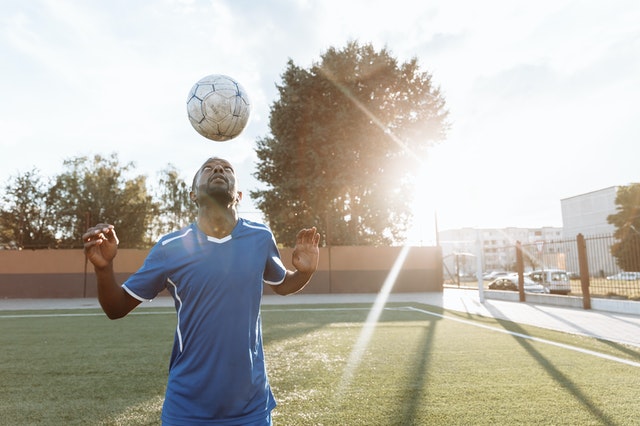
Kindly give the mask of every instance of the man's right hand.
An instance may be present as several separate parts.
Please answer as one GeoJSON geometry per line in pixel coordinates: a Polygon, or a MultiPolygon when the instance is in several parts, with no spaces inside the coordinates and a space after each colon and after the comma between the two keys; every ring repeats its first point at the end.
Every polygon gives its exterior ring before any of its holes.
{"type": "Polygon", "coordinates": [[[119,242],[113,225],[107,224],[99,224],[90,228],[84,233],[82,237],[84,245],[84,253],[88,260],[98,269],[107,267],[111,264],[117,253],[117,247],[119,242]]]}

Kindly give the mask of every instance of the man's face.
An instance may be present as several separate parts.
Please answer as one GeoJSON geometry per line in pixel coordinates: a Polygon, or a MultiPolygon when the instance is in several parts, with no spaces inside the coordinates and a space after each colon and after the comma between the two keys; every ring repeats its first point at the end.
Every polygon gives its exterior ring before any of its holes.
{"type": "Polygon", "coordinates": [[[242,195],[237,191],[235,173],[231,164],[226,160],[218,158],[209,158],[201,167],[195,177],[192,198],[199,202],[202,198],[207,196],[221,204],[226,205],[239,201],[242,195]]]}

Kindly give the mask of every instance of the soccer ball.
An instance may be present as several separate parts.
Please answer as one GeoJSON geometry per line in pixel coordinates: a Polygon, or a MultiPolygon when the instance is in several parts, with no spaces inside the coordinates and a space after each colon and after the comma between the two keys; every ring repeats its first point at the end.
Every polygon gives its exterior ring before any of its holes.
{"type": "Polygon", "coordinates": [[[250,114],[250,104],[248,96],[243,87],[235,80],[229,76],[213,74],[202,78],[193,86],[187,99],[187,111],[189,120],[194,129],[202,136],[215,141],[227,141],[233,139],[241,133],[247,124],[250,114]]]}

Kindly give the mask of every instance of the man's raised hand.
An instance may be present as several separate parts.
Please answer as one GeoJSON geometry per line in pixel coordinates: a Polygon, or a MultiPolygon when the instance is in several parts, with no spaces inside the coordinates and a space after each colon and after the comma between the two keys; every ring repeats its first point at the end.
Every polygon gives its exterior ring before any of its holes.
{"type": "Polygon", "coordinates": [[[317,231],[316,227],[312,227],[307,229],[306,228],[299,231],[296,238],[296,243],[292,257],[292,263],[297,270],[304,273],[312,273],[316,271],[319,257],[319,250],[318,246],[320,239],[320,235],[317,231]]]}

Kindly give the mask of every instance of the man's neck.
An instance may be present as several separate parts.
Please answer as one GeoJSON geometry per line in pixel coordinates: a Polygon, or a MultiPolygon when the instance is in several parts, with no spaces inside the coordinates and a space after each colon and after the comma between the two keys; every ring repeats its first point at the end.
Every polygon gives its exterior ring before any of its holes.
{"type": "Polygon", "coordinates": [[[198,212],[197,223],[199,229],[207,235],[216,238],[223,238],[231,234],[238,220],[237,211],[232,207],[225,209],[209,209],[201,207],[198,212]]]}

